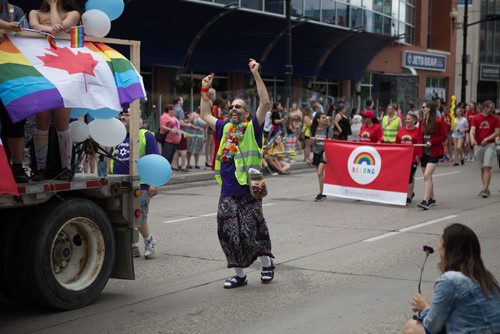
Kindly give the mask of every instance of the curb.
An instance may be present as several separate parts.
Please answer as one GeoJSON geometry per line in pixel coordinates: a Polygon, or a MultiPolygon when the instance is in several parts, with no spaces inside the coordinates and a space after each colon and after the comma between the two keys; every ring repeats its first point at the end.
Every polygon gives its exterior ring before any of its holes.
{"type": "MultiPolygon", "coordinates": [[[[185,184],[188,183],[201,182],[214,180],[214,171],[201,171],[199,172],[181,173],[176,173],[164,187],[167,187],[171,185],[185,184]]],[[[295,171],[300,170],[311,169],[315,166],[310,165],[305,162],[299,161],[301,162],[295,162],[291,164],[290,171],[295,171]]]]}

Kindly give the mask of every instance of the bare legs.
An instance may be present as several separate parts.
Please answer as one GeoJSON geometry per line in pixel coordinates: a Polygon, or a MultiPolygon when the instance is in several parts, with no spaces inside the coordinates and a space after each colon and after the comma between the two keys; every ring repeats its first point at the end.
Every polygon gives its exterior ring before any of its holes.
{"type": "Polygon", "coordinates": [[[455,149],[455,160],[456,164],[459,164],[464,159],[463,146],[464,142],[464,138],[453,138],[454,145],[455,149]]]}
{"type": "Polygon", "coordinates": [[[481,170],[481,178],[483,186],[483,190],[485,191],[489,191],[489,186],[491,178],[491,167],[482,167],[481,170]]]}
{"type": "Polygon", "coordinates": [[[317,167],[316,170],[318,178],[319,186],[319,194],[323,194],[324,176],[325,165],[324,163],[320,163],[317,167]]]}
{"type": "Polygon", "coordinates": [[[427,163],[426,167],[421,169],[424,175],[424,200],[428,203],[429,199],[434,199],[433,187],[433,183],[432,176],[437,167],[437,163],[427,163]]]}

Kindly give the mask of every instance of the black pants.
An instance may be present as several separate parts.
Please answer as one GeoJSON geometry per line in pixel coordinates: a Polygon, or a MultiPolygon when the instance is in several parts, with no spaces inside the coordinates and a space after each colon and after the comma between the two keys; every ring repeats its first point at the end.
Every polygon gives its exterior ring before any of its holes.
{"type": "Polygon", "coordinates": [[[175,154],[177,145],[167,142],[163,142],[162,145],[161,155],[166,158],[169,162],[171,164],[173,160],[174,154],[175,154]]]}

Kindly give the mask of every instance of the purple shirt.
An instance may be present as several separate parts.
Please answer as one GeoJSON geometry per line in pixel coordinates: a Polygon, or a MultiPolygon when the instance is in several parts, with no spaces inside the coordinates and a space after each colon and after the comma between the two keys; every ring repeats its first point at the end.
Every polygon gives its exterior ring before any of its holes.
{"type": "MultiPolygon", "coordinates": [[[[229,162],[221,162],[220,174],[222,179],[221,195],[222,197],[235,196],[240,196],[245,195],[250,193],[248,185],[240,185],[237,180],[235,174],[235,165],[233,160],[229,162]]],[[[262,127],[259,127],[257,118],[254,114],[252,120],[254,131],[255,139],[260,148],[262,146],[262,127]]],[[[216,127],[216,137],[218,141],[222,140],[223,134],[223,128],[229,122],[225,121],[217,120],[216,127]]]]}
{"type": "MultiPolygon", "coordinates": [[[[113,150],[110,151],[116,161],[114,161],[113,165],[113,169],[112,173],[117,174],[128,175],[129,173],[130,148],[129,139],[129,135],[127,134],[126,138],[113,150]],[[126,166],[122,165],[120,162],[124,163],[126,166]]],[[[145,154],[159,154],[159,150],[155,136],[149,131],[145,133],[146,141],[146,147],[145,154]]],[[[141,184],[141,189],[148,189],[149,185],[145,184],[141,184]]]]}

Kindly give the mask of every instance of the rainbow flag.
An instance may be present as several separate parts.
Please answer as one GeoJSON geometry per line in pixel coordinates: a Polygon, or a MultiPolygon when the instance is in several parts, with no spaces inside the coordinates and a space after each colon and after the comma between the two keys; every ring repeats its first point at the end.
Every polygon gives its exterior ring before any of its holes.
{"type": "Polygon", "coordinates": [[[104,59],[105,59],[114,75],[115,82],[118,89],[118,94],[122,105],[133,101],[139,98],[144,98],[146,94],[143,84],[142,78],[130,61],[121,54],[112,48],[102,43],[85,42],[85,47],[94,52],[104,59]]]}
{"type": "Polygon", "coordinates": [[[82,24],[81,26],[77,26],[71,27],[70,34],[70,40],[71,48],[79,48],[84,46],[84,27],[82,24]]]}
{"type": "Polygon", "coordinates": [[[122,110],[122,104],[130,103],[136,99],[146,97],[141,77],[127,59],[117,52],[103,44],[95,45],[91,43],[85,43],[85,47],[70,49],[70,41],[58,40],[58,49],[52,49],[45,39],[9,35],[5,42],[0,45],[0,98],[3,102],[13,122],[17,122],[37,113],[58,108],[81,108],[93,110],[105,109],[122,110]]]}
{"type": "Polygon", "coordinates": [[[52,49],[57,49],[57,45],[54,36],[48,33],[42,32],[43,35],[45,35],[47,40],[49,44],[52,49]]]}

